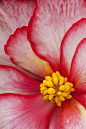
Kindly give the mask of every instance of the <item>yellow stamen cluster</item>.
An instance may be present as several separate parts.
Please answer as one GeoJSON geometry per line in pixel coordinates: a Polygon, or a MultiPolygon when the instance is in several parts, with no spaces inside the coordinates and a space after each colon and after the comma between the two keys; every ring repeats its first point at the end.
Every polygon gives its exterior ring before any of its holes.
{"type": "Polygon", "coordinates": [[[58,71],[57,72],[52,74],[52,77],[48,76],[45,77],[45,81],[44,79],[43,82],[40,86],[40,90],[41,92],[44,96],[44,100],[47,100],[51,102],[51,103],[55,103],[60,107],[62,102],[66,100],[64,99],[71,99],[72,98],[72,94],[71,96],[70,92],[74,92],[76,90],[73,88],[73,84],[69,82],[67,82],[67,78],[65,77],[64,79],[63,75],[62,77],[58,71]]]}

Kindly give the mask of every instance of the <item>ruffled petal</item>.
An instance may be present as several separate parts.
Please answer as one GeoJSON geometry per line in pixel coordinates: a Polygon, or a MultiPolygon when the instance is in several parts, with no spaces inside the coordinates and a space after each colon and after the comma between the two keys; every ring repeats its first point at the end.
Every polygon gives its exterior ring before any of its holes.
{"type": "Polygon", "coordinates": [[[53,71],[60,70],[60,48],[61,42],[65,34],[72,25],[74,23],[79,20],[83,17],[86,17],[86,1],[82,0],[46,0],[39,0],[36,7],[33,15],[30,21],[28,29],[28,38],[31,43],[31,45],[35,53],[41,58],[48,61],[50,64],[53,70],[53,71]]]}
{"type": "Polygon", "coordinates": [[[86,110],[79,102],[74,99],[67,101],[65,101],[62,108],[61,117],[61,125],[62,129],[85,129],[86,127],[86,110]]]}
{"type": "Polygon", "coordinates": [[[1,0],[0,3],[0,64],[5,65],[15,66],[16,67],[10,60],[9,56],[6,55],[4,51],[4,46],[6,43],[6,42],[11,34],[13,34],[16,29],[17,28],[18,28],[24,25],[28,25],[28,23],[33,13],[34,8],[36,4],[37,0],[1,0]]]}
{"type": "Polygon", "coordinates": [[[4,95],[0,95],[0,129],[4,128],[9,129],[14,129],[12,128],[19,129],[47,129],[49,128],[49,124],[52,113],[54,109],[54,108],[53,104],[51,104],[48,102],[43,100],[43,96],[41,95],[33,96],[29,96],[13,95],[6,94],[4,95]]]}
{"type": "Polygon", "coordinates": [[[56,107],[52,115],[51,120],[49,125],[49,129],[61,129],[61,123],[60,118],[61,112],[61,108],[57,107],[56,107]]]}
{"type": "Polygon", "coordinates": [[[5,93],[14,93],[18,94],[16,93],[20,94],[29,95],[39,94],[40,92],[40,82],[34,80],[25,74],[18,70],[10,66],[0,66],[0,94],[5,93]]]}
{"type": "Polygon", "coordinates": [[[62,42],[61,49],[61,60],[62,72],[63,76],[68,76],[70,72],[70,68],[72,60],[73,57],[77,47],[81,40],[85,38],[86,36],[86,18],[84,18],[80,20],[74,24],[73,25],[68,31],[65,36],[62,42]]]}
{"type": "Polygon", "coordinates": [[[74,55],[71,66],[69,78],[69,81],[73,83],[74,84],[75,92],[84,93],[86,93],[86,38],[82,40],[78,46],[74,55]]]}
{"type": "Polygon", "coordinates": [[[5,50],[6,54],[10,55],[10,58],[12,62],[21,67],[29,71],[34,74],[44,78],[47,75],[51,75],[52,73],[52,71],[48,63],[49,62],[44,61],[41,59],[36,55],[35,54],[32,49],[30,43],[27,38],[27,27],[25,26],[21,28],[16,30],[14,34],[15,35],[11,35],[5,46],[5,50]]]}

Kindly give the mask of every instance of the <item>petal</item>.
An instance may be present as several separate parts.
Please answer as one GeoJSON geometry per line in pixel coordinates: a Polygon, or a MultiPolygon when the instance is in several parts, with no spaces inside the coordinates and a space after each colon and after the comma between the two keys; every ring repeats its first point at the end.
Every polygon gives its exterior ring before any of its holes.
{"type": "Polygon", "coordinates": [[[76,93],[72,93],[72,96],[85,107],[86,110],[86,94],[82,94],[78,93],[80,94],[76,93]]]}
{"type": "Polygon", "coordinates": [[[62,72],[63,76],[68,76],[70,72],[70,68],[72,60],[73,57],[76,49],[81,40],[85,38],[86,36],[86,18],[84,18],[80,20],[74,24],[73,25],[68,31],[65,36],[62,42],[61,49],[61,58],[62,72]]]}
{"type": "Polygon", "coordinates": [[[69,81],[73,83],[74,84],[75,92],[84,93],[86,93],[86,38],[82,40],[78,46],[74,55],[71,66],[69,78],[69,81]]]}
{"type": "Polygon", "coordinates": [[[61,121],[62,129],[85,129],[86,127],[86,111],[84,107],[77,101],[74,99],[70,100],[72,101],[65,101],[62,108],[61,117],[61,121]]]}
{"type": "Polygon", "coordinates": [[[29,71],[34,74],[44,78],[47,75],[51,75],[52,73],[52,71],[48,63],[44,61],[37,56],[36,56],[31,47],[30,43],[27,38],[27,26],[26,28],[25,26],[21,28],[16,30],[14,34],[15,35],[11,35],[5,46],[5,50],[6,54],[10,55],[10,58],[12,62],[21,67],[29,71]]]}
{"type": "Polygon", "coordinates": [[[86,1],[82,0],[46,0],[39,0],[39,2],[38,2],[33,15],[30,21],[28,29],[28,38],[31,43],[31,45],[35,53],[41,58],[48,61],[50,64],[53,70],[53,71],[60,70],[60,48],[61,42],[65,34],[72,25],[73,23],[77,21],[83,17],[86,17],[86,1]]]}
{"type": "Polygon", "coordinates": [[[61,121],[60,120],[61,108],[57,107],[56,107],[52,115],[49,127],[49,129],[61,129],[61,121]]]}
{"type": "Polygon", "coordinates": [[[4,95],[0,95],[0,128],[13,129],[13,128],[20,129],[48,129],[51,116],[54,109],[54,106],[48,102],[43,100],[43,96],[41,95],[33,96],[29,96],[13,95],[6,94],[4,95]]]}
{"type": "Polygon", "coordinates": [[[17,28],[18,28],[24,25],[28,25],[28,23],[33,13],[34,8],[36,4],[36,0],[1,0],[0,3],[0,64],[5,65],[7,65],[14,66],[12,62],[10,60],[9,56],[6,55],[4,51],[4,46],[6,43],[6,42],[11,34],[13,34],[16,29],[17,28]]]}
{"type": "Polygon", "coordinates": [[[40,93],[39,89],[40,85],[40,82],[38,82],[34,80],[20,71],[10,66],[0,66],[0,94],[5,93],[15,93],[27,95],[31,95],[40,93]]]}

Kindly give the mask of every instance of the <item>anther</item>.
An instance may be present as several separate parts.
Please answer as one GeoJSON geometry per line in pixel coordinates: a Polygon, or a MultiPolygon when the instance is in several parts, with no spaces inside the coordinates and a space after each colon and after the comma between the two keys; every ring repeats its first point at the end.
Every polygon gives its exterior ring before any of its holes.
{"type": "Polygon", "coordinates": [[[56,89],[50,88],[48,90],[48,94],[50,95],[54,95],[56,91],[54,90],[56,89]]]}

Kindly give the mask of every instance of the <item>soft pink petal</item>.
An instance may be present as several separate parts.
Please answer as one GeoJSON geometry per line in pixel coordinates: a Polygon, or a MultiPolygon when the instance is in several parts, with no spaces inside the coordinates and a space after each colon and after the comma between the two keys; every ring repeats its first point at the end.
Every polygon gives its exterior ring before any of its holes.
{"type": "Polygon", "coordinates": [[[14,66],[12,62],[10,60],[9,56],[6,55],[4,51],[4,46],[6,43],[6,42],[11,34],[13,34],[16,29],[17,28],[18,28],[24,25],[28,25],[28,23],[33,13],[34,8],[36,4],[36,0],[1,0],[0,3],[0,64],[5,65],[7,65],[14,66]]]}
{"type": "Polygon", "coordinates": [[[36,7],[33,15],[30,21],[28,31],[28,39],[30,40],[31,44],[32,47],[34,51],[37,55],[43,59],[48,61],[52,67],[53,71],[60,70],[60,48],[61,42],[65,34],[72,25],[74,23],[79,20],[83,17],[86,17],[86,1],[82,0],[39,0],[36,7]]]}
{"type": "Polygon", "coordinates": [[[60,107],[56,107],[52,115],[49,127],[49,129],[61,129],[61,120],[60,122],[61,109],[60,107]]]}
{"type": "Polygon", "coordinates": [[[10,66],[0,66],[0,94],[5,93],[12,93],[28,95],[39,94],[40,92],[40,82],[36,81],[23,73],[20,71],[10,66]]]}
{"type": "Polygon", "coordinates": [[[51,75],[52,73],[52,71],[48,63],[49,62],[46,62],[41,59],[36,55],[35,54],[32,49],[30,43],[27,38],[27,27],[25,26],[21,28],[16,30],[14,34],[15,35],[11,35],[5,46],[5,50],[6,54],[8,54],[9,55],[12,62],[21,67],[29,71],[34,74],[44,78],[47,75],[51,75]]]}
{"type": "Polygon", "coordinates": [[[62,73],[64,76],[68,76],[70,72],[70,68],[72,60],[73,57],[76,49],[81,40],[85,38],[86,36],[86,18],[84,18],[80,20],[74,24],[73,25],[68,31],[65,36],[62,42],[61,49],[61,61],[62,69],[62,73]]]}
{"type": "Polygon", "coordinates": [[[74,55],[71,66],[69,78],[69,81],[73,83],[74,84],[75,92],[84,93],[86,93],[86,38],[82,40],[78,46],[74,55]]]}
{"type": "Polygon", "coordinates": [[[65,101],[62,108],[61,117],[61,125],[62,129],[86,129],[86,110],[79,102],[74,99],[67,101],[65,101]]]}
{"type": "Polygon", "coordinates": [[[32,96],[26,96],[16,95],[6,94],[8,95],[4,94],[6,95],[0,95],[0,129],[4,128],[9,129],[14,129],[12,128],[17,129],[47,129],[49,128],[49,124],[52,113],[54,109],[54,105],[49,103],[49,102],[43,100],[43,96],[42,95],[32,96]]]}

